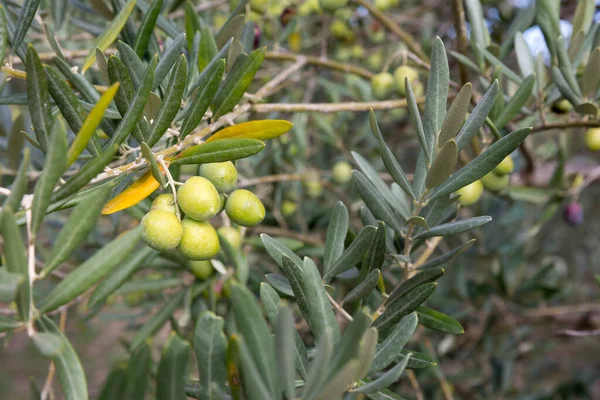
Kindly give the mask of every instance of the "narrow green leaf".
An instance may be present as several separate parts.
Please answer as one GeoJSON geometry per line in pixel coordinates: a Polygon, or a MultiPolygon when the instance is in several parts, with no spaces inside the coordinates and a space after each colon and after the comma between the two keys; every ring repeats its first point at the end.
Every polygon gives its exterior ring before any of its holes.
{"type": "Polygon", "coordinates": [[[328,227],[326,237],[324,255],[324,262],[323,271],[325,275],[329,270],[340,257],[344,250],[344,244],[348,228],[349,220],[349,216],[346,206],[340,201],[338,201],[333,211],[328,227]]]}
{"type": "Polygon", "coordinates": [[[135,247],[141,238],[141,228],[137,228],[120,235],[93,255],[72,272],[67,275],[47,296],[41,308],[42,313],[52,311],[67,303],[86,291],[94,284],[107,275],[120,265],[125,258],[135,247]]]}
{"type": "Polygon", "coordinates": [[[433,157],[431,151],[433,148],[428,141],[433,138],[426,136],[419,109],[414,92],[412,88],[412,83],[405,77],[405,86],[407,90],[406,96],[409,116],[410,116],[413,127],[416,132],[426,161],[425,165],[428,167],[433,157]]]}
{"type": "Polygon", "coordinates": [[[435,189],[430,199],[431,200],[448,195],[465,186],[479,179],[495,168],[505,157],[513,152],[527,136],[530,132],[532,128],[524,128],[515,131],[505,136],[493,144],[485,151],[435,189]]]}
{"type": "Polygon", "coordinates": [[[4,65],[4,60],[8,43],[8,27],[5,14],[4,7],[0,4],[0,65],[4,65]]]}
{"type": "Polygon", "coordinates": [[[535,84],[535,75],[533,74],[527,77],[504,108],[502,112],[494,122],[497,129],[501,129],[516,116],[531,97],[532,91],[535,84]]]}
{"type": "Polygon", "coordinates": [[[170,336],[163,349],[157,373],[157,387],[156,398],[163,400],[182,400],[186,398],[184,387],[186,373],[190,352],[190,347],[187,341],[183,340],[175,332],[171,332],[170,336]]]}
{"type": "Polygon", "coordinates": [[[148,142],[151,147],[156,144],[168,129],[180,108],[181,102],[187,83],[187,63],[184,55],[181,55],[173,68],[167,90],[163,98],[161,107],[154,121],[150,130],[148,142]]]}
{"type": "Polygon", "coordinates": [[[364,280],[363,280],[353,289],[344,297],[342,303],[350,303],[361,300],[370,295],[377,286],[379,280],[380,274],[379,269],[373,269],[367,276],[364,280]]]}
{"type": "Polygon", "coordinates": [[[573,19],[573,27],[572,31],[574,35],[581,31],[585,33],[588,31],[593,21],[596,8],[595,0],[578,0],[577,5],[573,19]]]}
{"type": "Polygon", "coordinates": [[[150,39],[163,5],[163,0],[154,0],[145,13],[135,38],[134,49],[137,55],[142,58],[147,50],[150,39]]]}
{"type": "Polygon", "coordinates": [[[188,89],[188,93],[190,93],[205,82],[210,74],[212,74],[213,69],[216,68],[216,64],[220,63],[221,61],[225,61],[227,56],[228,50],[233,40],[229,40],[219,51],[217,54],[188,89]]]}
{"type": "Polygon", "coordinates": [[[275,349],[273,340],[261,311],[252,293],[244,286],[237,284],[232,284],[230,298],[237,330],[244,339],[248,346],[249,351],[253,360],[256,365],[263,380],[272,396],[275,396],[276,390],[275,349]]]}
{"type": "Polygon", "coordinates": [[[217,45],[211,31],[210,27],[205,27],[201,30],[200,41],[198,51],[198,70],[202,72],[209,64],[214,58],[217,54],[218,50],[217,45]]]}
{"type": "Polygon", "coordinates": [[[461,129],[456,138],[459,151],[466,147],[473,137],[479,132],[495,102],[499,87],[498,81],[496,79],[482,97],[471,113],[467,120],[461,129]]]}
{"type": "Polygon", "coordinates": [[[143,157],[147,160],[150,165],[152,173],[153,178],[160,183],[160,187],[166,187],[167,183],[154,154],[148,145],[144,142],[141,143],[141,149],[143,157]]]}
{"type": "Polygon", "coordinates": [[[154,80],[150,90],[155,90],[163,81],[178,59],[182,53],[185,40],[185,34],[182,33],[174,39],[170,46],[164,51],[156,68],[156,72],[154,76],[154,80]]]}
{"type": "Polygon", "coordinates": [[[411,354],[405,356],[401,361],[380,377],[374,381],[367,384],[359,387],[353,390],[353,392],[364,393],[371,393],[382,390],[386,388],[392,384],[397,381],[406,368],[411,357],[411,354]]]}
{"type": "Polygon", "coordinates": [[[371,372],[376,372],[387,368],[393,361],[397,359],[405,345],[407,344],[415,331],[418,323],[418,319],[416,313],[411,313],[399,321],[384,341],[377,345],[373,363],[371,367],[371,372]]]}
{"type": "Polygon", "coordinates": [[[223,139],[212,142],[200,144],[183,151],[178,157],[172,160],[171,165],[186,164],[200,164],[230,161],[248,157],[261,151],[265,145],[263,141],[252,139],[223,139]]]}
{"type": "Polygon", "coordinates": [[[7,272],[7,268],[0,268],[0,302],[9,303],[16,299],[19,292],[20,285],[25,282],[25,275],[19,273],[7,272]]]}
{"type": "Polygon", "coordinates": [[[108,400],[119,399],[123,398],[127,381],[127,369],[125,364],[119,363],[115,368],[111,370],[105,380],[101,391],[98,397],[98,400],[108,400]]]}
{"type": "Polygon", "coordinates": [[[348,390],[349,386],[353,383],[356,372],[360,368],[358,360],[352,360],[339,370],[337,372],[323,387],[320,393],[314,398],[317,400],[322,400],[339,399],[348,390]]]}
{"type": "Polygon", "coordinates": [[[245,343],[244,339],[236,334],[231,336],[230,347],[236,347],[238,355],[239,363],[241,367],[244,390],[250,400],[259,400],[273,398],[274,394],[269,390],[267,381],[265,382],[264,377],[260,374],[260,370],[256,362],[251,353],[251,347],[245,343]]]}
{"type": "Polygon", "coordinates": [[[104,52],[117,38],[121,31],[124,27],[136,4],[136,0],[129,0],[121,9],[117,15],[113,19],[102,35],[96,38],[93,45],[84,62],[82,73],[83,73],[95,62],[96,54],[95,48],[98,48],[104,52]]]}
{"type": "Polygon", "coordinates": [[[27,190],[28,182],[28,171],[30,163],[30,149],[25,147],[17,173],[10,190],[11,190],[10,195],[4,200],[3,207],[15,212],[19,209],[23,196],[27,190]]]}
{"type": "MultiPolygon", "coordinates": [[[[299,257],[282,243],[276,240],[265,234],[261,234],[260,236],[264,246],[270,256],[279,266],[283,268],[283,264],[284,256],[288,258],[292,262],[294,269],[300,271],[303,267],[303,260],[299,257]]],[[[286,276],[288,271],[284,269],[286,276]]]]}
{"type": "Polygon", "coordinates": [[[433,268],[437,267],[446,263],[452,259],[457,255],[469,249],[475,243],[476,239],[472,239],[467,242],[453,249],[447,253],[439,257],[432,259],[418,267],[420,270],[424,270],[433,268]]]}
{"type": "Polygon", "coordinates": [[[474,53],[479,68],[483,70],[484,66],[484,59],[480,49],[484,49],[490,44],[489,33],[485,21],[481,4],[479,0],[467,0],[465,3],[465,7],[468,19],[471,29],[471,33],[470,37],[471,43],[471,47],[474,53]]]}
{"type": "Polygon", "coordinates": [[[12,54],[15,54],[17,50],[21,45],[26,35],[30,28],[40,3],[40,0],[25,0],[20,10],[19,16],[16,25],[16,29],[13,36],[12,45],[12,54]]]}
{"type": "Polygon", "coordinates": [[[426,181],[426,188],[429,189],[436,187],[443,183],[453,172],[458,159],[458,148],[456,142],[452,139],[444,144],[436,156],[434,161],[429,171],[426,181]]]}
{"type": "Polygon", "coordinates": [[[552,67],[551,72],[552,81],[556,86],[560,92],[571,104],[576,105],[580,104],[582,99],[572,90],[568,83],[565,79],[562,73],[558,67],[552,67]]]}
{"type": "Polygon", "coordinates": [[[522,84],[523,79],[519,76],[510,68],[499,59],[496,56],[486,49],[481,49],[483,54],[490,64],[499,69],[502,74],[512,81],[518,85],[522,84]]]}
{"type": "Polygon", "coordinates": [[[380,317],[375,320],[374,325],[378,328],[381,333],[389,330],[403,318],[412,312],[432,295],[437,286],[437,282],[432,282],[419,286],[401,298],[389,305],[380,317]]]}
{"type": "Polygon", "coordinates": [[[285,306],[280,308],[275,326],[275,336],[277,360],[278,379],[288,399],[295,399],[295,375],[294,336],[295,331],[293,316],[291,309],[285,306]]]}
{"type": "Polygon", "coordinates": [[[45,276],[69,258],[72,253],[79,245],[85,241],[89,233],[96,224],[101,212],[103,206],[110,196],[112,190],[112,186],[108,185],[99,190],[94,196],[90,196],[76,206],[61,230],[53,245],[52,252],[46,261],[46,265],[40,275],[45,276]]]}
{"type": "Polygon", "coordinates": [[[247,56],[248,56],[245,51],[244,46],[240,40],[234,38],[232,43],[229,49],[226,60],[226,72],[230,73],[236,63],[240,63],[246,60],[247,56]]]}
{"type": "Polygon", "coordinates": [[[201,79],[197,85],[198,89],[195,94],[193,99],[186,110],[186,116],[181,126],[180,137],[182,139],[195,129],[201,121],[208,108],[212,102],[220,84],[223,73],[225,69],[225,60],[221,59],[214,64],[209,64],[200,77],[201,79]]]}
{"type": "MultiPolygon", "coordinates": [[[[50,99],[46,74],[39,57],[33,46],[29,45],[27,48],[26,59],[27,87],[27,95],[29,110],[37,140],[40,144],[43,150],[47,149],[48,139],[51,133],[52,121],[50,99]]],[[[27,1],[27,3],[33,3],[36,1],[27,1]]],[[[27,10],[24,6],[22,10],[27,10]]]]}
{"type": "MultiPolygon", "coordinates": [[[[227,375],[225,367],[225,361],[227,345],[227,341],[223,331],[224,322],[222,318],[209,311],[205,311],[199,316],[195,326],[194,337],[194,349],[200,375],[200,385],[204,388],[209,388],[212,384],[217,385],[221,391],[225,389],[224,385],[227,379],[227,375]]],[[[213,391],[209,390],[206,397],[201,398],[211,400],[218,400],[213,395],[213,391]]]]}
{"type": "Polygon", "coordinates": [[[0,332],[5,332],[10,331],[18,327],[22,326],[22,322],[19,321],[14,319],[2,316],[0,316],[0,332]]]}
{"type": "Polygon", "coordinates": [[[430,368],[436,366],[437,364],[434,359],[423,353],[418,352],[404,348],[401,352],[401,355],[404,356],[411,352],[412,355],[407,367],[409,369],[415,369],[430,368]]]}
{"type": "Polygon", "coordinates": [[[592,98],[597,91],[600,84],[600,71],[597,69],[600,64],[600,48],[597,48],[592,51],[587,64],[584,71],[582,82],[583,94],[586,98],[592,98]]]}
{"type": "Polygon", "coordinates": [[[295,297],[289,281],[286,277],[276,274],[271,274],[266,274],[265,277],[269,284],[273,286],[276,290],[285,295],[291,297],[295,297]]]}
{"type": "Polygon", "coordinates": [[[329,365],[329,378],[332,378],[337,372],[354,359],[358,359],[360,348],[360,342],[363,336],[372,323],[372,319],[367,309],[361,308],[354,313],[353,320],[349,323],[339,341],[334,347],[329,365]]]}
{"type": "MultiPolygon", "coordinates": [[[[231,39],[240,39],[242,35],[244,26],[245,19],[245,15],[235,15],[235,10],[230,16],[230,17],[227,21],[222,27],[215,38],[217,46],[221,46],[227,41],[231,39]]],[[[239,2],[238,5],[239,8],[239,2]]]]}
{"type": "Polygon", "coordinates": [[[422,149],[417,158],[417,163],[415,171],[413,178],[413,190],[417,197],[422,196],[425,190],[425,183],[429,167],[427,157],[425,151],[422,149]]]}
{"type": "Polygon", "coordinates": [[[28,268],[24,243],[18,226],[13,213],[4,208],[0,214],[0,228],[4,244],[3,248],[7,271],[16,274],[23,276],[23,284],[20,286],[17,301],[19,315],[22,321],[29,321],[30,297],[30,290],[28,268]]]}
{"type": "Polygon", "coordinates": [[[54,64],[58,69],[81,95],[87,101],[94,104],[99,100],[100,96],[92,84],[81,74],[73,72],[71,65],[64,60],[58,57],[54,57],[52,60],[54,64]]]}
{"type": "Polygon", "coordinates": [[[96,49],[96,63],[103,79],[105,83],[110,84],[110,79],[108,74],[108,70],[107,59],[104,53],[101,49],[97,48],[96,49]]]}
{"type": "Polygon", "coordinates": [[[63,393],[65,400],[88,400],[88,393],[87,384],[84,370],[76,353],[69,341],[52,321],[48,316],[43,316],[37,320],[40,331],[50,333],[59,337],[62,342],[62,349],[57,356],[53,358],[55,368],[63,393]]]}
{"type": "MultiPolygon", "coordinates": [[[[385,261],[386,253],[387,237],[386,230],[388,229],[383,222],[379,222],[375,236],[366,256],[364,259],[360,270],[359,279],[365,279],[372,270],[377,269],[381,270],[385,261]]],[[[364,224],[369,226],[369,223],[364,224]]]]}
{"type": "Polygon", "coordinates": [[[438,140],[438,146],[440,146],[455,138],[461,127],[464,125],[466,113],[467,113],[472,95],[472,87],[471,83],[466,83],[461,89],[453,101],[443,122],[438,140]]]}
{"type": "Polygon", "coordinates": [[[489,216],[481,216],[479,217],[474,217],[435,226],[428,231],[424,231],[414,237],[414,239],[424,239],[437,236],[447,236],[468,231],[483,225],[491,221],[493,219],[489,216]]]}
{"type": "Polygon", "coordinates": [[[50,199],[53,191],[60,178],[67,168],[66,159],[67,150],[66,133],[64,127],[57,123],[52,136],[44,164],[43,171],[35,187],[32,207],[31,228],[32,235],[36,235],[40,228],[48,206],[50,203],[50,199]]]}
{"type": "Polygon", "coordinates": [[[122,41],[117,42],[118,57],[121,61],[125,67],[127,71],[132,83],[133,89],[138,89],[140,84],[140,79],[144,73],[145,67],[144,63],[138,56],[134,50],[127,44],[122,41]]]}
{"type": "Polygon", "coordinates": [[[442,127],[446,114],[446,108],[449,86],[449,67],[445,47],[441,39],[437,37],[434,42],[431,57],[431,67],[427,83],[424,113],[424,129],[430,156],[434,155],[436,139],[442,127]]]}
{"type": "Polygon", "coordinates": [[[404,171],[391,151],[384,141],[383,137],[378,125],[374,111],[371,108],[370,113],[370,124],[372,132],[378,141],[380,151],[382,159],[387,170],[395,181],[411,198],[415,199],[415,195],[404,171]]]}
{"type": "Polygon", "coordinates": [[[562,73],[564,78],[568,84],[571,90],[576,94],[578,98],[582,97],[581,93],[573,67],[569,59],[564,38],[560,35],[556,41],[556,45],[559,68],[562,73]]]}
{"type": "Polygon", "coordinates": [[[444,275],[445,271],[443,268],[432,268],[417,274],[411,278],[405,281],[394,289],[387,300],[387,304],[392,304],[396,299],[400,299],[406,295],[414,289],[424,284],[436,281],[439,278],[444,275]]]}
{"type": "Polygon", "coordinates": [[[355,381],[359,381],[365,378],[368,374],[371,368],[372,363],[374,359],[375,352],[378,339],[378,332],[376,328],[370,327],[364,334],[360,344],[360,348],[359,355],[358,359],[360,364],[359,368],[356,373],[355,377],[355,381]]]}
{"type": "Polygon", "coordinates": [[[230,112],[243,96],[246,90],[252,81],[264,58],[266,52],[266,48],[260,48],[250,53],[246,59],[240,63],[236,63],[219,89],[214,98],[212,103],[213,113],[213,121],[230,112]]]}
{"type": "Polygon", "coordinates": [[[402,228],[399,222],[387,203],[382,199],[378,192],[365,176],[365,175],[358,171],[353,171],[353,179],[359,193],[365,202],[365,203],[377,218],[383,221],[396,231],[401,232],[402,228]]]}
{"type": "Polygon", "coordinates": [[[301,284],[307,301],[308,311],[308,315],[304,315],[318,344],[324,337],[328,337],[328,342],[336,344],[340,337],[340,332],[339,327],[329,301],[318,270],[314,262],[310,258],[306,257],[304,259],[301,284]]]}
{"type": "MultiPolygon", "coordinates": [[[[373,400],[405,400],[404,398],[397,394],[389,390],[385,389],[377,392],[371,393],[367,393],[365,394],[368,399],[373,400]]],[[[410,368],[410,362],[413,358],[411,357],[408,368],[410,368]]]]}
{"type": "Polygon", "coordinates": [[[187,0],[184,5],[185,29],[186,36],[188,41],[188,51],[192,52],[193,44],[193,39],[196,34],[200,32],[202,24],[200,18],[194,8],[194,6],[191,1],[187,0]]]}
{"type": "Polygon", "coordinates": [[[535,7],[530,6],[519,9],[516,14],[509,27],[507,32],[504,33],[500,53],[500,59],[505,59],[514,44],[514,38],[518,32],[523,32],[533,24],[535,17],[535,7]]]}
{"type": "Polygon", "coordinates": [[[535,73],[535,69],[534,60],[528,45],[523,36],[522,32],[516,32],[514,40],[514,46],[521,74],[525,78],[534,73],[535,73]]]}
{"type": "Polygon", "coordinates": [[[148,343],[146,343],[136,350],[129,361],[127,371],[127,380],[124,397],[126,399],[144,399],[149,383],[149,379],[152,367],[151,349],[148,343]]]}
{"type": "Polygon", "coordinates": [[[332,345],[329,337],[325,336],[317,345],[316,355],[310,367],[309,374],[305,381],[306,383],[302,391],[301,400],[312,400],[319,392],[326,380],[329,370],[329,363],[332,351],[332,345]]]}
{"type": "Polygon", "coordinates": [[[358,234],[346,250],[323,276],[323,281],[328,282],[335,276],[352,268],[362,260],[369,249],[377,232],[377,228],[374,226],[365,226],[358,234]]]}
{"type": "Polygon", "coordinates": [[[417,309],[417,314],[420,324],[428,328],[441,332],[456,335],[464,333],[464,329],[458,321],[451,317],[445,314],[427,307],[422,306],[417,309]]]}

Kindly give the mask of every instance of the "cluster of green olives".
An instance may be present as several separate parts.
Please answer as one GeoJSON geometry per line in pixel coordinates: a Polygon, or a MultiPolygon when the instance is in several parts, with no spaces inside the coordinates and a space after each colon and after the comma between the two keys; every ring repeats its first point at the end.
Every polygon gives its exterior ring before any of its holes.
{"type": "Polygon", "coordinates": [[[400,96],[405,97],[407,92],[406,83],[406,78],[411,83],[415,96],[421,96],[424,92],[423,84],[418,79],[419,75],[417,70],[407,65],[402,65],[395,69],[393,74],[389,72],[381,72],[373,76],[371,80],[371,87],[373,96],[381,101],[390,97],[395,88],[400,96]]]}
{"type": "Polygon", "coordinates": [[[238,225],[248,227],[258,225],[265,218],[265,207],[254,193],[244,189],[235,189],[238,176],[236,168],[232,162],[202,164],[199,169],[199,176],[190,177],[177,191],[176,202],[174,194],[161,194],[153,202],[150,210],[141,221],[145,243],[153,249],[163,252],[177,248],[180,253],[189,260],[207,260],[217,255],[220,250],[219,234],[235,246],[239,247],[241,239],[236,228],[224,227],[220,228],[218,233],[210,223],[209,220],[224,210],[232,222],[238,225]],[[185,216],[180,220],[178,214],[179,208],[185,216]]]}
{"type": "Polygon", "coordinates": [[[509,185],[510,175],[514,168],[514,163],[512,157],[509,155],[493,170],[480,179],[458,190],[456,193],[460,195],[459,201],[461,205],[468,206],[474,204],[479,200],[484,191],[484,187],[489,190],[495,192],[501,191],[509,185]]]}

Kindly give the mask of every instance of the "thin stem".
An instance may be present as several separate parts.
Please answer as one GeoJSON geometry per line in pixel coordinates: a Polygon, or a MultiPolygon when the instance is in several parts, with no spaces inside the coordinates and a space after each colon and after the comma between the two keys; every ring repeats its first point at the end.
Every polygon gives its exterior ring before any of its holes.
{"type": "MultiPolygon", "coordinates": [[[[465,12],[463,4],[463,0],[452,0],[452,9],[454,21],[454,26],[456,31],[457,37],[457,48],[459,52],[464,55],[467,53],[468,44],[465,15],[465,12]]],[[[462,85],[468,82],[468,75],[466,67],[461,63],[459,63],[459,67],[462,85]]]]}
{"type": "Polygon", "coordinates": [[[425,250],[420,256],[416,262],[412,266],[411,270],[416,270],[420,266],[424,264],[431,256],[435,250],[441,242],[443,238],[442,236],[439,236],[427,241],[427,247],[425,250]]]}
{"type": "MultiPolygon", "coordinates": [[[[306,112],[317,113],[334,113],[347,111],[354,112],[362,112],[372,110],[388,110],[407,107],[407,103],[406,99],[398,99],[396,100],[375,101],[363,102],[351,102],[329,103],[272,103],[252,104],[251,111],[259,113],[285,112],[294,113],[306,112]]],[[[417,99],[417,104],[424,104],[425,98],[421,97],[417,99]]]]}
{"type": "Polygon", "coordinates": [[[327,296],[330,302],[337,311],[349,321],[353,321],[353,319],[343,308],[343,307],[338,304],[326,290],[326,292],[327,296]]]}
{"type": "Polygon", "coordinates": [[[264,59],[275,61],[298,61],[299,58],[304,58],[307,64],[326,68],[346,73],[351,73],[366,79],[371,79],[374,74],[370,71],[364,68],[347,63],[343,63],[331,60],[324,57],[308,56],[301,56],[291,53],[286,53],[278,51],[279,52],[267,52],[264,59]]]}
{"type": "Polygon", "coordinates": [[[167,164],[162,157],[157,157],[157,161],[160,165],[165,173],[168,181],[168,184],[171,188],[173,194],[173,198],[175,205],[176,215],[179,220],[181,220],[181,216],[177,201],[177,190],[176,186],[177,182],[173,178],[170,172],[167,164]]]}
{"type": "Polygon", "coordinates": [[[576,120],[578,121],[573,121],[554,123],[550,123],[532,127],[532,133],[542,132],[543,131],[556,129],[579,128],[591,128],[600,127],[600,121],[596,120],[576,120]]]}
{"type": "Polygon", "coordinates": [[[29,306],[29,313],[27,327],[27,332],[30,337],[35,334],[34,322],[35,316],[37,312],[35,306],[33,296],[33,285],[37,277],[35,266],[35,237],[31,229],[32,223],[32,212],[31,208],[33,200],[33,195],[25,195],[22,201],[23,206],[26,210],[25,214],[26,218],[26,226],[28,242],[27,251],[28,262],[29,306]]]}
{"type": "Polygon", "coordinates": [[[417,400],[423,400],[425,399],[421,388],[416,377],[416,376],[412,370],[407,370],[407,374],[412,387],[415,391],[416,396],[417,400]]]}

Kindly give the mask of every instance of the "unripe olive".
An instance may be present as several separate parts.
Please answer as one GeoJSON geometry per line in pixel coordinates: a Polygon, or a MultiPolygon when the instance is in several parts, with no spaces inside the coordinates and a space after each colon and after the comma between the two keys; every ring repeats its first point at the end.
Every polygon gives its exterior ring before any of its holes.
{"type": "Polygon", "coordinates": [[[585,138],[586,147],[590,150],[593,151],[600,151],[600,128],[591,128],[586,131],[585,138]]]}
{"type": "Polygon", "coordinates": [[[232,247],[236,248],[240,248],[242,243],[242,238],[240,233],[238,229],[232,227],[222,226],[217,231],[218,235],[226,240],[232,247]]]}
{"type": "Polygon", "coordinates": [[[334,11],[347,5],[348,1],[349,0],[319,0],[319,5],[323,10],[328,11],[334,11]]]}
{"type": "Polygon", "coordinates": [[[458,190],[456,193],[460,195],[459,200],[460,204],[467,206],[471,205],[477,202],[480,198],[483,192],[484,188],[483,184],[481,180],[477,180],[466,186],[458,190]]]}
{"type": "Polygon", "coordinates": [[[281,212],[284,217],[288,217],[292,215],[296,212],[297,208],[297,204],[293,201],[289,200],[283,200],[281,204],[281,212]]]}
{"type": "Polygon", "coordinates": [[[180,207],[187,216],[198,221],[205,221],[216,215],[221,210],[221,202],[218,191],[215,187],[208,179],[201,177],[191,177],[178,189],[177,194],[178,202],[180,207]]]}
{"type": "Polygon", "coordinates": [[[514,163],[512,158],[509,154],[509,156],[505,157],[501,163],[494,168],[493,172],[498,175],[506,175],[512,173],[512,172],[514,168],[514,163]]]}
{"type": "Polygon", "coordinates": [[[235,189],[237,183],[238,175],[237,169],[231,161],[227,161],[227,162],[204,164],[200,166],[199,175],[209,180],[220,193],[228,192],[235,189]]]}
{"type": "Polygon", "coordinates": [[[490,190],[495,192],[500,191],[508,186],[510,178],[509,175],[500,176],[496,174],[492,171],[484,176],[481,180],[486,188],[490,190]]]}
{"type": "Polygon", "coordinates": [[[253,193],[244,189],[238,189],[230,194],[226,202],[226,213],[233,222],[239,225],[248,227],[257,225],[265,218],[265,210],[264,206],[258,197],[253,193]]]}
{"type": "Polygon", "coordinates": [[[344,184],[349,182],[352,178],[352,166],[348,163],[344,161],[338,161],[334,166],[332,172],[333,178],[337,183],[344,184]]]}
{"type": "Polygon", "coordinates": [[[563,216],[566,223],[571,226],[576,226],[582,224],[584,215],[583,213],[583,209],[580,203],[575,202],[571,202],[565,207],[563,216]]]}
{"type": "Polygon", "coordinates": [[[381,11],[385,11],[389,9],[398,5],[400,1],[396,0],[375,0],[374,4],[377,9],[381,11]]]}
{"type": "Polygon", "coordinates": [[[265,13],[269,5],[270,1],[271,0],[250,0],[249,2],[252,10],[258,13],[263,14],[265,13]]]}
{"type": "Polygon", "coordinates": [[[356,44],[351,47],[351,49],[352,57],[356,59],[363,59],[365,55],[365,50],[363,46],[356,44]]]}
{"type": "Polygon", "coordinates": [[[398,91],[401,96],[406,96],[406,91],[405,78],[408,78],[408,80],[411,84],[418,79],[418,71],[411,67],[406,65],[402,65],[396,69],[394,73],[394,77],[396,82],[396,87],[398,91]]]}
{"type": "Polygon", "coordinates": [[[173,194],[161,194],[154,199],[151,206],[151,210],[160,210],[168,212],[176,215],[176,209],[177,205],[175,203],[173,194]]]}
{"type": "Polygon", "coordinates": [[[559,114],[563,114],[567,113],[571,111],[573,107],[571,103],[567,100],[566,99],[562,99],[557,101],[552,104],[551,108],[555,113],[559,114]]]}
{"type": "Polygon", "coordinates": [[[181,223],[175,214],[161,210],[152,210],[143,217],[141,222],[142,228],[142,236],[145,243],[150,247],[158,251],[166,251],[175,248],[180,242],[182,238],[183,230],[181,223]]]}
{"type": "Polygon", "coordinates": [[[210,223],[197,221],[186,217],[182,222],[183,228],[183,235],[178,247],[178,249],[183,256],[190,260],[206,260],[216,256],[220,249],[219,239],[216,231],[210,223]]]}
{"type": "Polygon", "coordinates": [[[384,60],[384,56],[382,51],[376,51],[368,56],[366,61],[369,68],[373,70],[380,70],[383,64],[384,60]]]}
{"type": "Polygon", "coordinates": [[[199,279],[203,280],[211,276],[214,270],[213,266],[209,260],[201,260],[197,261],[189,261],[189,267],[190,271],[199,279]]]}
{"type": "Polygon", "coordinates": [[[371,88],[373,96],[377,99],[381,100],[389,98],[394,88],[394,76],[390,73],[386,72],[382,72],[375,75],[371,78],[371,88]]]}
{"type": "MultiPolygon", "coordinates": [[[[354,39],[354,33],[347,23],[345,21],[335,18],[331,23],[329,29],[331,35],[336,38],[351,41],[354,39]]],[[[351,51],[349,48],[349,55],[351,55],[351,51]]]]}
{"type": "Polygon", "coordinates": [[[322,11],[320,6],[319,4],[319,0],[307,0],[302,3],[298,8],[298,15],[303,16],[307,16],[311,14],[312,13],[319,13],[322,11]]]}

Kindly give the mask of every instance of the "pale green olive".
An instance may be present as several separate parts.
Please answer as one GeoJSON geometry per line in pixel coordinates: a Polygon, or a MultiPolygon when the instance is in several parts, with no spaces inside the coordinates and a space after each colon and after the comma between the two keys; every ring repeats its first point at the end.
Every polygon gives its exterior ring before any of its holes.
{"type": "Polygon", "coordinates": [[[284,217],[289,217],[295,213],[297,209],[297,205],[296,202],[289,200],[283,200],[281,204],[281,212],[284,217]]]}
{"type": "Polygon", "coordinates": [[[174,248],[181,242],[183,231],[182,224],[178,219],[176,215],[170,212],[159,210],[152,210],[144,216],[141,222],[142,228],[142,236],[145,243],[150,247],[158,251],[166,251],[174,248]]]}
{"type": "Polygon", "coordinates": [[[183,212],[189,217],[198,221],[205,221],[215,216],[221,210],[221,202],[219,194],[216,188],[208,179],[201,177],[191,177],[177,190],[177,197],[178,203],[183,212]]]}
{"type": "Polygon", "coordinates": [[[348,0],[319,0],[319,5],[323,10],[328,11],[334,11],[343,7],[347,5],[348,4],[348,0]]]}
{"type": "Polygon", "coordinates": [[[195,261],[193,260],[189,262],[189,268],[192,273],[199,279],[203,280],[211,276],[214,270],[210,260],[199,260],[195,261]]]}
{"type": "Polygon", "coordinates": [[[338,161],[334,166],[332,170],[332,174],[333,178],[337,183],[344,184],[349,182],[352,178],[352,166],[348,163],[344,161],[338,161]]]}
{"type": "Polygon", "coordinates": [[[512,172],[514,168],[514,163],[512,158],[509,154],[509,156],[505,157],[501,163],[494,168],[493,172],[497,174],[498,175],[506,175],[512,173],[512,172]]]}
{"type": "Polygon", "coordinates": [[[507,187],[508,187],[510,179],[509,175],[500,176],[496,174],[492,171],[484,176],[481,180],[486,188],[492,191],[497,192],[502,190],[507,187]]]}
{"type": "Polygon", "coordinates": [[[252,10],[260,14],[264,14],[269,6],[270,0],[250,0],[249,2],[252,10]]]}
{"type": "Polygon", "coordinates": [[[235,189],[237,183],[238,175],[237,169],[231,161],[227,161],[227,162],[204,164],[200,166],[199,175],[209,180],[220,193],[225,193],[235,189]]]}
{"type": "Polygon", "coordinates": [[[585,139],[586,147],[591,151],[600,151],[600,128],[591,128],[586,131],[585,135],[585,139]]]}
{"type": "Polygon", "coordinates": [[[382,72],[373,76],[371,80],[371,89],[373,96],[377,99],[381,100],[389,98],[394,88],[394,76],[390,73],[386,72],[382,72]]]}
{"type": "Polygon", "coordinates": [[[182,222],[183,228],[183,235],[178,247],[179,252],[185,257],[190,260],[207,260],[217,255],[220,250],[220,245],[218,236],[216,231],[210,223],[197,221],[186,217],[182,222]]]}
{"type": "Polygon", "coordinates": [[[242,238],[240,233],[238,229],[231,227],[224,226],[219,228],[218,228],[217,232],[220,238],[224,239],[233,247],[237,249],[241,247],[242,242],[242,238]]]}
{"type": "Polygon", "coordinates": [[[456,193],[460,195],[459,200],[460,204],[467,206],[474,204],[480,199],[484,189],[483,183],[479,179],[470,184],[458,190],[456,193]]]}
{"type": "Polygon", "coordinates": [[[265,210],[264,206],[258,197],[253,193],[244,189],[238,189],[230,194],[226,202],[226,213],[233,222],[239,225],[248,227],[257,225],[265,218],[265,210]]]}
{"type": "Polygon", "coordinates": [[[172,214],[176,214],[176,209],[177,205],[175,203],[173,194],[161,194],[154,199],[151,206],[151,210],[161,210],[172,213],[172,214]]]}
{"type": "Polygon", "coordinates": [[[402,65],[397,68],[394,72],[394,77],[396,82],[396,86],[398,93],[402,96],[406,96],[406,90],[407,92],[405,78],[408,78],[408,80],[411,84],[418,79],[418,71],[411,67],[406,65],[402,65]]]}

